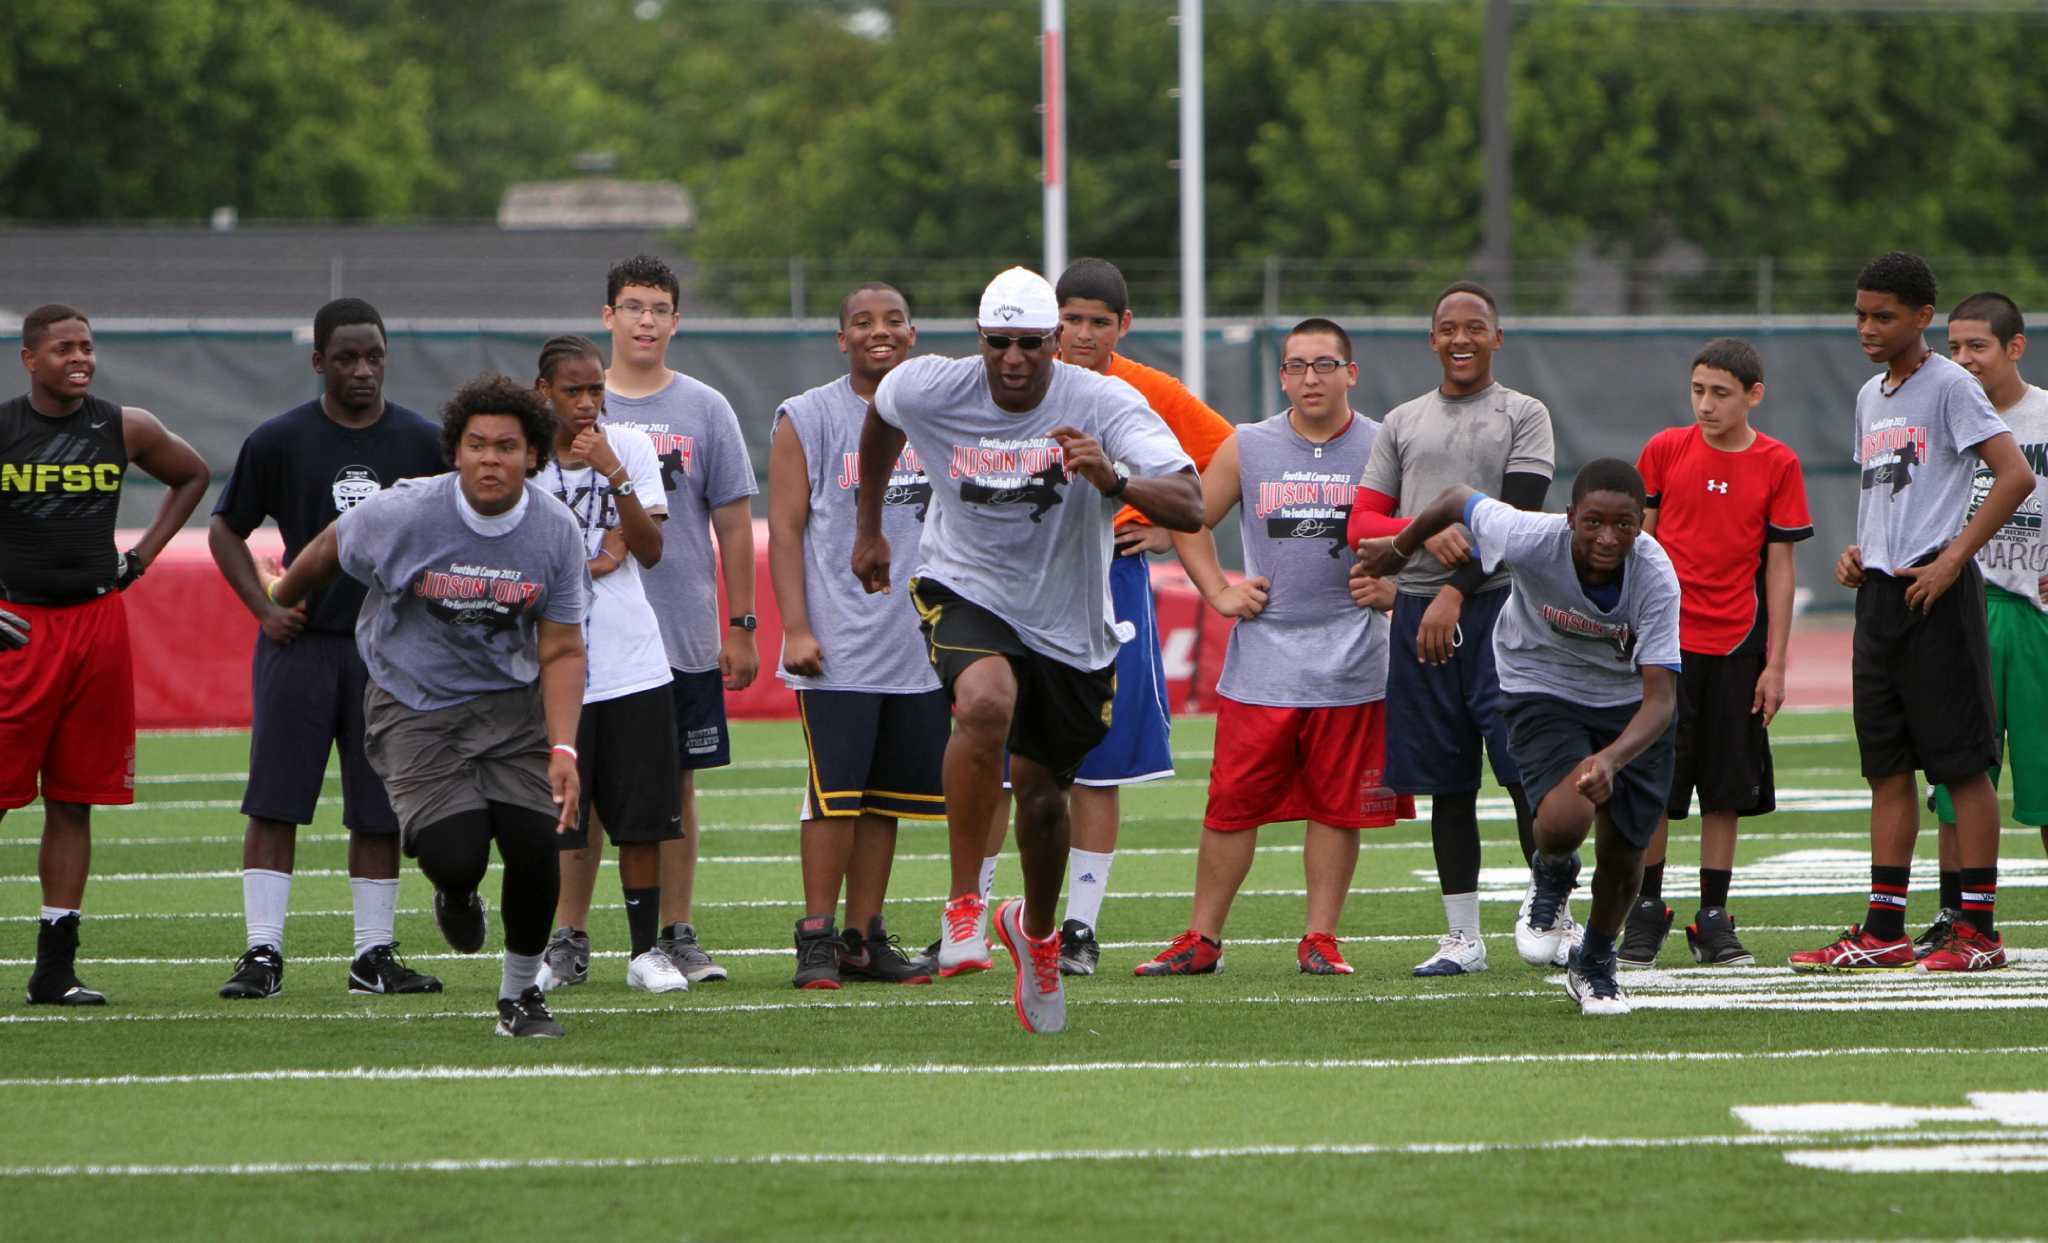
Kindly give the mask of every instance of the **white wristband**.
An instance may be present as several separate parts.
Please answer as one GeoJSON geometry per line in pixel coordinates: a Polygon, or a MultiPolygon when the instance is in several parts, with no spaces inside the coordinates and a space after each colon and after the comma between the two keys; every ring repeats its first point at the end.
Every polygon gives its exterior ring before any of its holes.
{"type": "Polygon", "coordinates": [[[572,745],[565,743],[561,743],[552,745],[551,752],[565,752],[571,757],[572,761],[581,761],[576,749],[572,745]]]}

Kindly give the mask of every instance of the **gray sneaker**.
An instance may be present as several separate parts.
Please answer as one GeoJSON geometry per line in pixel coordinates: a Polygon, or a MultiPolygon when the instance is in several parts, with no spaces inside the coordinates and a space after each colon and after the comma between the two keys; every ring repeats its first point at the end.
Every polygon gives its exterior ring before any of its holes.
{"type": "Polygon", "coordinates": [[[1035,1034],[1056,1034],[1064,1030],[1066,1020],[1063,982],[1059,966],[1059,939],[1056,933],[1041,942],[1033,942],[1021,928],[1022,900],[1012,898],[1001,905],[994,920],[996,933],[1015,963],[1016,977],[1013,998],[1015,1012],[1025,1030],[1035,1034]]]}
{"type": "Polygon", "coordinates": [[[544,991],[586,983],[591,952],[587,931],[563,927],[555,930],[544,949],[543,959],[535,984],[544,991]]]}
{"type": "Polygon", "coordinates": [[[689,923],[675,923],[663,929],[657,943],[657,948],[667,954],[692,985],[708,981],[724,981],[729,978],[727,970],[713,960],[700,945],[693,925],[689,923]]]}

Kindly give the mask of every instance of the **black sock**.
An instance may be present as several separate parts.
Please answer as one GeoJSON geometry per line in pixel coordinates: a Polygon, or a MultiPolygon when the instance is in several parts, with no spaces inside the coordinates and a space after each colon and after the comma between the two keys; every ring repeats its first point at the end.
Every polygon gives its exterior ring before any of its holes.
{"type": "Polygon", "coordinates": [[[645,888],[632,888],[621,885],[628,921],[632,956],[637,957],[652,950],[655,944],[659,919],[659,907],[660,889],[658,885],[645,888]]]}
{"type": "Polygon", "coordinates": [[[1480,861],[1480,850],[1476,813],[1476,791],[1432,795],[1431,829],[1433,850],[1442,894],[1472,893],[1477,890],[1480,861]]]}
{"type": "Polygon", "coordinates": [[[1944,869],[1939,872],[1940,884],[1940,906],[1943,910],[1952,911],[1960,910],[1962,902],[1963,873],[1960,869],[1954,870],[1944,869]]]}
{"type": "Polygon", "coordinates": [[[1512,802],[1515,812],[1519,845],[1526,864],[1532,864],[1535,851],[1534,828],[1534,814],[1527,801],[1524,786],[1520,783],[1505,783],[1504,788],[1512,802]]]}
{"type": "Polygon", "coordinates": [[[1588,925],[1585,929],[1583,944],[1581,950],[1582,962],[1590,964],[1613,958],[1615,954],[1615,939],[1612,934],[1601,933],[1588,925]]]}
{"type": "Polygon", "coordinates": [[[1662,888],[1665,866],[1663,862],[1652,865],[1645,865],[1643,872],[1638,901],[1653,900],[1662,903],[1662,888]]]}
{"type": "Polygon", "coordinates": [[[1987,937],[1995,935],[1995,907],[1997,880],[1997,867],[1987,868],[1966,868],[1961,871],[1960,908],[1962,916],[1981,934],[1987,937]]]}
{"type": "Polygon", "coordinates": [[[1872,865],[1869,907],[1863,927],[1865,933],[1880,940],[1894,941],[1904,937],[1904,921],[1911,868],[1872,865]]]}
{"type": "Polygon", "coordinates": [[[1699,872],[1700,884],[1700,904],[1702,908],[1726,908],[1732,877],[1732,869],[1711,869],[1702,867],[1699,872]]]}

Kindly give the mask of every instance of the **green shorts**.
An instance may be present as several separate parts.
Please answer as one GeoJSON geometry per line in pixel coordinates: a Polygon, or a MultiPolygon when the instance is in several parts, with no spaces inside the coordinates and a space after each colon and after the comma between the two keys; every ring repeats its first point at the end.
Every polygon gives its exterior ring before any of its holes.
{"type": "MultiPolygon", "coordinates": [[[[2023,825],[2048,825],[2048,675],[2048,615],[2018,595],[1987,585],[1987,621],[1997,729],[2004,741],[2005,766],[2011,768],[2014,800],[2014,819],[2023,825]]],[[[1955,811],[1946,786],[1936,788],[1935,805],[1941,823],[1955,823],[1955,811]]],[[[1995,787],[2000,769],[1994,766],[1989,772],[1995,787]]]]}

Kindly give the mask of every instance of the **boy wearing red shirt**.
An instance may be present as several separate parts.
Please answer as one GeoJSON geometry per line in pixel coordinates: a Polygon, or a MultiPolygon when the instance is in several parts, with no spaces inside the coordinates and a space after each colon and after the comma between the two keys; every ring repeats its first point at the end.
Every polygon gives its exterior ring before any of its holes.
{"type": "Polygon", "coordinates": [[[1773,771],[1766,730],[1784,700],[1785,671],[1795,580],[1792,545],[1813,535],[1800,463],[1790,447],[1750,426],[1750,414],[1764,397],[1762,360],[1748,341],[1724,337],[1708,342],[1694,359],[1690,385],[1695,424],[1663,430],[1647,443],[1637,463],[1648,495],[1644,531],[1655,535],[1669,555],[1681,586],[1681,652],[1675,772],[1665,810],[1649,849],[1640,893],[1627,921],[1617,958],[1623,967],[1651,967],[1674,919],[1661,894],[1669,819],[1684,819],[1696,789],[1701,815],[1700,909],[1685,933],[1694,959],[1709,965],[1752,965],[1727,909],[1738,817],[1768,814],[1775,806],[1773,771]]]}

